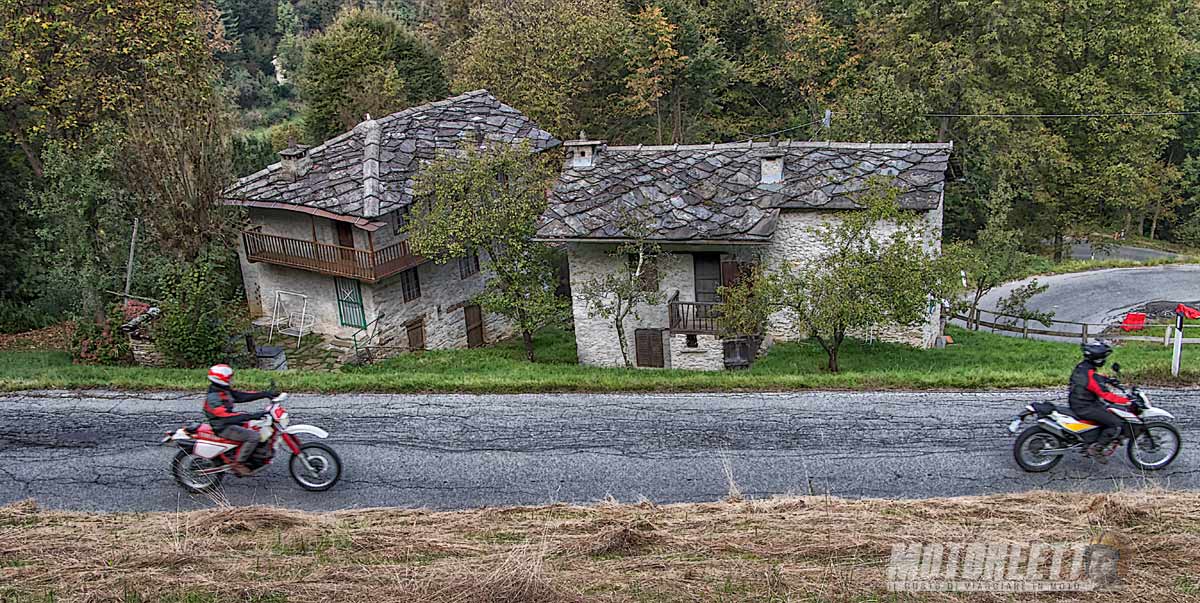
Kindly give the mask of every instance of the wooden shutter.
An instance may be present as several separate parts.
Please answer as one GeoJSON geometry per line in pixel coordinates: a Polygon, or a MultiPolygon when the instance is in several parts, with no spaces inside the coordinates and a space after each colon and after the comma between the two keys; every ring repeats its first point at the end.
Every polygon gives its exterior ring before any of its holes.
{"type": "Polygon", "coordinates": [[[664,353],[661,330],[655,329],[635,329],[635,346],[636,366],[660,368],[664,367],[664,353]]]}
{"type": "Polygon", "coordinates": [[[484,345],[484,329],[482,313],[479,305],[471,305],[464,307],[464,315],[466,330],[468,348],[474,348],[484,345]]]}
{"type": "Polygon", "coordinates": [[[411,351],[422,350],[426,349],[424,324],[423,319],[418,319],[405,324],[409,350],[411,351]]]}

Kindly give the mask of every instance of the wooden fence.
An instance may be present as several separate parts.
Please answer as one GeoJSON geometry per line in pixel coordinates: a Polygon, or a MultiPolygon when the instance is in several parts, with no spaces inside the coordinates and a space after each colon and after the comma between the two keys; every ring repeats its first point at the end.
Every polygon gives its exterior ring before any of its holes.
{"type": "MultiPolygon", "coordinates": [[[[1023,318],[1019,316],[979,309],[972,314],[955,313],[953,318],[964,322],[969,329],[978,330],[981,326],[996,331],[1018,333],[1027,338],[1031,335],[1036,335],[1074,339],[1084,342],[1094,338],[1099,338],[1111,341],[1147,341],[1170,345],[1174,335],[1175,325],[1146,325],[1145,329],[1125,332],[1121,328],[1121,323],[1091,323],[1057,320],[1051,320],[1049,327],[1037,320],[1023,318]],[[1166,326],[1163,336],[1136,334],[1148,330],[1166,326]]],[[[1187,337],[1188,329],[1200,329],[1200,325],[1184,325],[1185,333],[1184,344],[1200,344],[1200,337],[1187,337]]]]}

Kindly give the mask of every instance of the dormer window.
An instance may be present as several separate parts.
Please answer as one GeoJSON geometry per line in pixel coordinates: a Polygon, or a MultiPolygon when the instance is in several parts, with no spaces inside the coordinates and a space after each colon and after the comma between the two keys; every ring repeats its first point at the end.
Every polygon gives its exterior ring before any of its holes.
{"type": "Polygon", "coordinates": [[[591,147],[582,146],[573,148],[572,167],[589,167],[593,165],[593,150],[591,147]]]}
{"type": "Polygon", "coordinates": [[[783,155],[778,156],[771,156],[763,157],[761,161],[761,184],[776,184],[782,182],[783,178],[783,155]]]}

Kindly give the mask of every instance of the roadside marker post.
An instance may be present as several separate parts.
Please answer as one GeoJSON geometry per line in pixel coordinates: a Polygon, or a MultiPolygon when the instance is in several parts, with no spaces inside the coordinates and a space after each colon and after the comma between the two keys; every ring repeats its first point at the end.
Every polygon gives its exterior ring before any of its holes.
{"type": "Polygon", "coordinates": [[[1176,314],[1175,337],[1172,361],[1172,375],[1177,377],[1180,372],[1181,357],[1184,334],[1183,321],[1183,314],[1177,310],[1176,314]]]}

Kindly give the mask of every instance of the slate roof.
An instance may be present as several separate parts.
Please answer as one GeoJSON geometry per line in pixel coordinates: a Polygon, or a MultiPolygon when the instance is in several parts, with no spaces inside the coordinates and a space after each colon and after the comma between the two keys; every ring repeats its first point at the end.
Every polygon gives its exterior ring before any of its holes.
{"type": "Polygon", "coordinates": [[[591,167],[573,167],[570,159],[553,188],[548,209],[538,227],[539,240],[612,239],[628,238],[618,225],[632,207],[653,220],[651,238],[666,241],[722,241],[765,242],[773,235],[780,210],[852,209],[858,207],[854,201],[872,176],[882,176],[901,189],[900,206],[915,210],[934,210],[940,202],[952,143],[903,144],[841,143],[787,141],[680,146],[598,147],[591,167]],[[761,167],[764,156],[783,156],[783,178],[778,184],[760,184],[761,167]]]}
{"type": "Polygon", "coordinates": [[[556,147],[560,142],[515,109],[501,102],[485,90],[476,90],[451,98],[408,109],[361,124],[354,129],[308,150],[309,170],[295,180],[282,169],[282,161],[241,179],[224,192],[226,203],[266,206],[273,202],[343,216],[372,218],[406,207],[411,203],[413,178],[421,160],[433,159],[437,149],[456,149],[464,140],[473,141],[482,134],[484,140],[508,143],[528,141],[534,151],[556,147]],[[367,195],[375,195],[379,202],[379,213],[370,212],[365,202],[367,195]]]}

